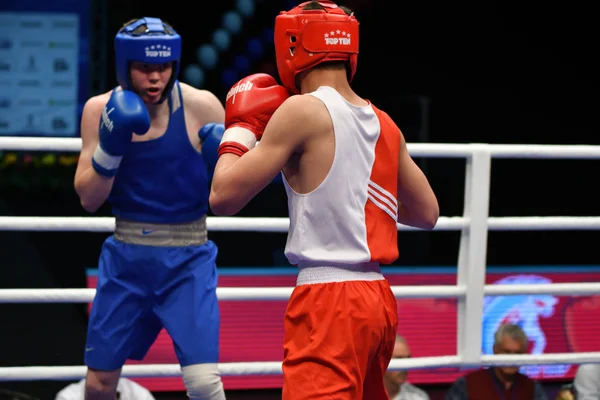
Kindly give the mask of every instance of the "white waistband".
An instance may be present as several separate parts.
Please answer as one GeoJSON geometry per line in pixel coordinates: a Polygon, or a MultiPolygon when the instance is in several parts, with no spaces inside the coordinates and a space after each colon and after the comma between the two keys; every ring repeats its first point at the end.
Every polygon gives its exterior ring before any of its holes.
{"type": "Polygon", "coordinates": [[[381,272],[380,267],[378,263],[368,263],[364,264],[337,266],[298,266],[299,271],[296,285],[327,283],[351,281],[372,281],[385,279],[381,272]]]}

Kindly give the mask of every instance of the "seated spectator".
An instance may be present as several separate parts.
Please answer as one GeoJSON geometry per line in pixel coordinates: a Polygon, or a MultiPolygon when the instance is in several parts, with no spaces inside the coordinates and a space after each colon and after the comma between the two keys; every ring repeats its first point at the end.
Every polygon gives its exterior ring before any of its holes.
{"type": "MultiPolygon", "coordinates": [[[[116,400],[155,400],[150,391],[135,382],[132,381],[125,378],[120,378],[118,383],[116,400]]],[[[77,382],[69,385],[64,388],[56,395],[55,400],[85,400],[85,378],[77,382]]]]}
{"type": "MultiPolygon", "coordinates": [[[[384,377],[384,384],[390,400],[429,400],[429,397],[426,392],[407,382],[408,371],[387,371],[384,377]]],[[[410,358],[411,354],[410,349],[406,341],[402,336],[398,335],[396,338],[394,350],[393,354],[393,358],[410,358]]]]}
{"type": "Polygon", "coordinates": [[[600,400],[600,364],[581,364],[578,369],[574,381],[574,386],[577,400],[600,400]]]}
{"type": "MultiPolygon", "coordinates": [[[[546,400],[547,396],[541,386],[526,375],[519,373],[519,366],[501,366],[472,372],[458,379],[446,394],[445,400],[506,400],[510,399],[519,400],[546,400]]],[[[494,354],[525,354],[528,346],[528,338],[520,326],[512,324],[504,324],[496,331],[494,339],[494,354]]]]}

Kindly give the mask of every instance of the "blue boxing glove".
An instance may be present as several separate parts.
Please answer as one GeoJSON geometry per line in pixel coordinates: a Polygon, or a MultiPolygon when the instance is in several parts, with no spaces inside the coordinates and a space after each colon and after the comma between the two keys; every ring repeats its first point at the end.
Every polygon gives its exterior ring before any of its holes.
{"type": "MultiPolygon", "coordinates": [[[[224,124],[210,123],[203,126],[198,133],[199,136],[202,142],[202,154],[207,165],[209,180],[213,180],[212,179],[218,158],[218,149],[223,137],[225,129],[224,124]]],[[[281,173],[275,177],[271,183],[278,184],[283,184],[281,173]]]]}
{"type": "Polygon", "coordinates": [[[225,130],[224,124],[210,123],[205,125],[199,130],[198,134],[202,144],[202,155],[207,165],[209,179],[211,181],[218,158],[218,149],[225,130]]]}
{"type": "Polygon", "coordinates": [[[149,114],[143,100],[133,92],[125,90],[114,90],[101,115],[99,130],[99,142],[92,159],[92,165],[96,172],[105,177],[115,177],[122,158],[131,142],[131,137],[133,133],[140,135],[145,134],[150,128],[151,123],[149,114]]]}

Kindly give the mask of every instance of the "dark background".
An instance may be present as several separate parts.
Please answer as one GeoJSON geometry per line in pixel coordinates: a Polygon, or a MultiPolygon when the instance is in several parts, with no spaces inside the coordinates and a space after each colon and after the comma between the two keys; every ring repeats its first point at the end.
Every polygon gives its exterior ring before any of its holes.
{"type": "MultiPolygon", "coordinates": [[[[460,1],[456,2],[353,0],[339,3],[353,7],[362,27],[358,72],[352,87],[392,116],[410,142],[459,143],[598,144],[596,64],[597,42],[591,5],[583,2],[556,3],[537,1],[460,1]]],[[[490,216],[550,215],[599,215],[597,204],[597,161],[493,160],[490,216]]],[[[85,268],[95,267],[105,233],[0,232],[0,288],[76,288],[85,286],[85,268]]],[[[1,304],[0,309],[0,366],[81,365],[87,317],[85,305],[1,304]]],[[[212,32],[221,25],[221,13],[236,6],[233,0],[210,2],[106,0],[103,4],[91,2],[107,12],[103,22],[109,34],[101,35],[89,46],[108,49],[104,65],[94,65],[96,73],[92,78],[106,83],[98,88],[107,91],[115,84],[112,48],[113,33],[127,20],[147,15],[160,17],[170,22],[184,38],[183,66],[195,61],[195,50],[200,44],[210,41],[212,32]]],[[[489,232],[488,265],[565,264],[597,264],[598,232],[489,232]]],[[[86,216],[72,188],[73,166],[52,168],[32,174],[48,174],[62,183],[50,186],[14,187],[7,183],[9,174],[27,177],[30,169],[0,171],[0,214],[20,216],[86,216]]],[[[220,248],[219,267],[285,265],[281,256],[286,234],[215,232],[210,235],[220,248]]],[[[458,256],[459,232],[400,232],[399,241],[401,256],[395,265],[455,265],[458,256]]],[[[443,217],[462,214],[464,182],[464,159],[429,159],[420,161],[438,197],[443,217]]],[[[234,55],[243,51],[247,39],[272,25],[276,13],[290,4],[285,0],[257,2],[254,18],[246,19],[241,33],[234,37],[230,52],[221,54],[216,70],[207,73],[205,87],[223,99],[228,88],[221,83],[220,72],[231,65],[234,55]]],[[[282,186],[271,186],[254,199],[239,216],[287,217],[285,193],[282,186]]],[[[0,388],[12,388],[50,399],[66,382],[3,382],[0,388]]],[[[252,64],[252,72],[272,71],[274,53],[269,47],[264,58],[252,64]]],[[[96,215],[110,216],[110,209],[104,206],[96,215]]]]}

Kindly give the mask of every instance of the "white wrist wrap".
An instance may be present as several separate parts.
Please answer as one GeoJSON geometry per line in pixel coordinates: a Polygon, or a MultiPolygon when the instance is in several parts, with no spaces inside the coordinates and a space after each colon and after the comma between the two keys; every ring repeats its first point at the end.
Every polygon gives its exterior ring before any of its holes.
{"type": "Polygon", "coordinates": [[[248,129],[237,126],[226,129],[222,137],[221,144],[228,142],[236,142],[241,144],[249,150],[255,147],[257,141],[256,137],[254,133],[248,129]]]}
{"type": "Polygon", "coordinates": [[[99,144],[98,144],[95,151],[93,155],[93,159],[98,165],[107,170],[114,170],[118,168],[123,157],[121,156],[114,156],[109,154],[105,152],[99,144]]]}

